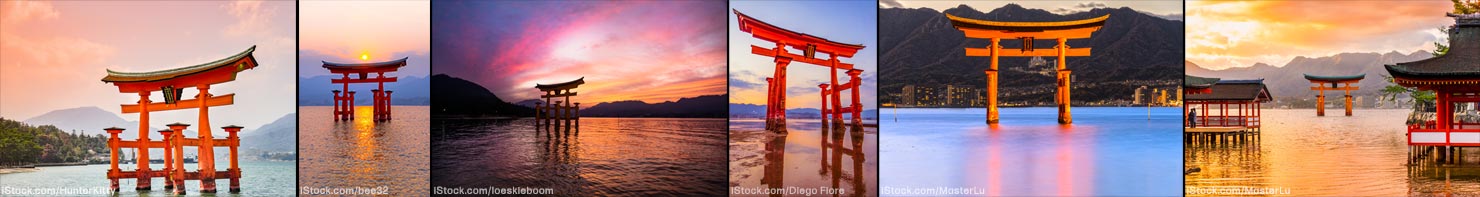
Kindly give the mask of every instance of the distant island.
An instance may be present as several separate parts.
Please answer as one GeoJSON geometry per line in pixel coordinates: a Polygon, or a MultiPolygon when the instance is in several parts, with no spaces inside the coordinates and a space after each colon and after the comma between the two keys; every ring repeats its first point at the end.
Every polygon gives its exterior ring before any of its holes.
{"type": "Polygon", "coordinates": [[[50,164],[70,164],[107,163],[109,151],[107,145],[108,137],[100,134],[89,135],[76,131],[68,132],[51,125],[32,125],[17,121],[0,118],[0,169],[23,167],[50,164]]]}
{"type": "MultiPolygon", "coordinates": [[[[533,117],[535,113],[533,106],[536,101],[532,100],[522,101],[516,104],[505,101],[497,96],[486,88],[473,82],[443,74],[438,74],[431,77],[432,92],[433,96],[431,104],[434,118],[475,117],[505,117],[509,118],[518,117],[533,117]]],[[[725,105],[728,99],[728,94],[706,95],[659,103],[648,103],[640,101],[619,101],[598,103],[580,111],[581,117],[654,117],[677,118],[726,118],[725,105]]]]}
{"type": "MultiPolygon", "coordinates": [[[[729,118],[740,118],[763,119],[765,116],[766,105],[753,104],[729,103],[729,118]]],[[[795,108],[786,110],[787,119],[821,119],[821,111],[816,108],[795,108]]],[[[863,112],[860,113],[862,118],[866,120],[871,120],[878,119],[878,110],[865,107],[863,112]]],[[[845,114],[843,118],[849,118],[849,114],[845,114]]]]}

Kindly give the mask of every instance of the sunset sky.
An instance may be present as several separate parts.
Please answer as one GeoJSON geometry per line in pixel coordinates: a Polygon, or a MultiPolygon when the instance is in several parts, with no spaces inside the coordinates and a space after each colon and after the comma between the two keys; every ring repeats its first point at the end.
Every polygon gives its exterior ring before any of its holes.
{"type": "Polygon", "coordinates": [[[1383,53],[1396,51],[1405,54],[1420,50],[1434,51],[1433,43],[1442,36],[1438,28],[1454,24],[1453,19],[1445,17],[1445,13],[1452,10],[1452,3],[1444,0],[1408,1],[1400,3],[1381,1],[1262,1],[1254,2],[1232,1],[1192,1],[1187,4],[1186,60],[1210,69],[1222,69],[1232,67],[1248,67],[1260,62],[1281,67],[1297,56],[1316,57],[1327,56],[1348,52],[1374,52],[1383,53]]]}
{"type": "MultiPolygon", "coordinates": [[[[834,1],[747,1],[731,3],[732,8],[764,22],[783,28],[820,37],[841,43],[860,44],[866,46],[850,58],[839,57],[842,62],[855,64],[855,68],[864,70],[860,92],[861,103],[867,110],[877,107],[876,94],[878,79],[876,31],[871,31],[877,28],[876,3],[865,1],[850,2],[834,1]]],[[[730,66],[730,83],[731,103],[766,105],[766,77],[771,77],[775,67],[774,58],[751,54],[751,45],[773,48],[775,44],[754,37],[750,34],[739,30],[736,15],[727,11],[728,19],[730,66]]],[[[827,67],[793,61],[787,68],[787,108],[820,108],[820,93],[819,84],[830,81],[827,67]]],[[[839,71],[839,84],[847,83],[847,75],[839,71]]],[[[850,93],[844,93],[843,103],[849,102],[850,93]]],[[[788,48],[793,53],[800,53],[800,49],[788,48]]]]}
{"type": "MultiPolygon", "coordinates": [[[[345,63],[383,62],[409,57],[407,66],[394,73],[387,73],[388,76],[428,76],[430,69],[430,3],[426,1],[302,1],[300,7],[300,44],[299,75],[304,78],[330,74],[327,69],[322,68],[322,61],[345,63]]],[[[328,84],[301,84],[305,85],[330,85],[328,84]]]]}
{"type": "Polygon", "coordinates": [[[677,100],[686,97],[725,94],[726,63],[724,21],[725,1],[640,1],[636,2],[568,1],[553,2],[541,1],[482,1],[454,2],[436,3],[435,22],[436,72],[468,80],[484,86],[505,101],[512,102],[536,98],[540,92],[533,87],[538,83],[558,83],[585,77],[586,84],[578,87],[576,101],[591,104],[614,101],[637,100],[652,103],[677,100]]]}
{"type": "MultiPolygon", "coordinates": [[[[235,124],[251,128],[263,125],[294,111],[293,68],[295,45],[295,4],[290,1],[251,2],[241,1],[172,1],[154,2],[68,1],[0,1],[0,58],[0,107],[0,117],[15,120],[25,120],[50,111],[89,106],[112,112],[130,121],[137,120],[137,114],[119,114],[120,104],[136,102],[138,95],[119,93],[116,86],[99,81],[106,75],[105,69],[129,72],[153,71],[195,65],[224,58],[256,45],[254,55],[261,65],[256,69],[239,72],[237,80],[212,86],[211,93],[218,95],[236,92],[235,105],[210,108],[213,125],[235,124]]],[[[160,127],[166,122],[196,123],[198,113],[192,109],[151,113],[153,124],[160,127]]],[[[195,89],[189,88],[183,93],[193,97],[195,89]]],[[[151,100],[162,101],[157,91],[151,100]]]]}
{"type": "Polygon", "coordinates": [[[1113,8],[1128,7],[1140,11],[1168,18],[1182,18],[1183,8],[1180,0],[1146,0],[1124,1],[1071,1],[1055,0],[1047,1],[1043,0],[1035,1],[952,1],[930,0],[925,1],[903,0],[880,0],[878,6],[882,8],[929,8],[939,11],[964,5],[986,12],[996,8],[1002,7],[1007,4],[1017,4],[1023,7],[1033,9],[1040,9],[1059,14],[1065,14],[1091,10],[1097,8],[1113,8]]]}

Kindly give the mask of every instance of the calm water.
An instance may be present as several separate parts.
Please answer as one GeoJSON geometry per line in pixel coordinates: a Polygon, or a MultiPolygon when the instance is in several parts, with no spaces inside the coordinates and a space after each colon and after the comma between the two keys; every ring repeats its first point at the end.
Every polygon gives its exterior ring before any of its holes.
{"type": "Polygon", "coordinates": [[[881,185],[884,195],[894,194],[890,189],[915,189],[940,187],[966,189],[988,195],[1025,196],[1173,196],[1182,194],[1181,161],[1179,155],[1182,151],[1179,108],[1151,108],[1137,107],[1074,107],[1072,125],[1058,125],[1056,108],[1001,108],[1000,124],[995,127],[986,126],[984,109],[881,109],[881,129],[889,132],[881,133],[881,185]]]}
{"type": "Polygon", "coordinates": [[[393,106],[391,122],[372,122],[372,108],[368,106],[358,106],[355,120],[347,122],[335,122],[332,118],[332,106],[300,107],[299,126],[299,152],[302,175],[299,180],[299,187],[322,188],[364,188],[386,191],[393,196],[424,196],[428,194],[428,121],[429,108],[425,106],[393,106]]]}
{"type": "MultiPolygon", "coordinates": [[[[105,177],[110,165],[100,165],[45,167],[39,167],[40,171],[33,172],[6,174],[0,174],[0,186],[15,188],[33,189],[56,188],[98,188],[106,190],[109,186],[109,180],[105,177]]],[[[242,169],[243,175],[240,182],[242,192],[238,194],[229,193],[229,179],[217,179],[217,185],[218,192],[214,196],[290,196],[295,193],[294,182],[296,175],[296,166],[294,161],[242,161],[238,164],[242,169]]],[[[153,189],[144,193],[138,193],[133,188],[137,185],[134,179],[120,179],[120,196],[169,196],[164,187],[164,178],[155,178],[151,181],[153,189]]],[[[199,181],[186,180],[187,196],[199,196],[203,194],[199,192],[199,181]]],[[[223,158],[218,158],[217,169],[223,170],[230,166],[228,161],[223,158]]],[[[126,170],[133,170],[133,164],[121,164],[120,168],[126,170]]],[[[186,170],[197,170],[194,164],[186,164],[186,170]]],[[[163,169],[163,164],[152,165],[152,169],[163,169]]],[[[0,194],[0,196],[11,196],[6,194],[0,194]]],[[[98,196],[96,195],[79,195],[83,196],[98,196]]]]}
{"type": "Polygon", "coordinates": [[[1467,150],[1463,166],[1442,166],[1423,164],[1412,167],[1406,165],[1407,151],[1404,121],[1410,110],[1355,110],[1352,117],[1342,116],[1339,109],[1325,117],[1317,117],[1313,109],[1266,110],[1262,111],[1262,132],[1260,141],[1231,146],[1189,145],[1184,156],[1188,168],[1200,168],[1201,172],[1186,175],[1187,187],[1206,187],[1223,186],[1288,189],[1292,195],[1315,196],[1401,196],[1415,194],[1480,194],[1480,156],[1473,154],[1474,149],[1467,150]]]}
{"type": "Polygon", "coordinates": [[[877,196],[879,158],[878,160],[878,127],[847,127],[827,128],[818,120],[788,120],[787,134],[777,134],[764,130],[764,120],[730,120],[730,187],[761,189],[783,189],[788,187],[807,188],[825,188],[842,189],[844,196],[860,194],[871,196],[877,196]]]}
{"type": "Polygon", "coordinates": [[[581,118],[578,133],[573,130],[569,136],[557,137],[536,132],[532,118],[519,119],[467,120],[433,120],[433,182],[436,186],[452,188],[520,187],[551,188],[556,194],[587,196],[708,196],[725,195],[725,119],[594,118],[581,118]]]}

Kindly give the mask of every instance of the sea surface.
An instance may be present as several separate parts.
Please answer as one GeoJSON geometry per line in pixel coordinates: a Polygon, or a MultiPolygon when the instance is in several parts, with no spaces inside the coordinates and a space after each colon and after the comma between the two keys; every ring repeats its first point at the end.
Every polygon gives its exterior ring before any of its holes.
{"type": "Polygon", "coordinates": [[[395,196],[428,196],[428,156],[428,132],[429,106],[392,106],[392,120],[385,122],[372,121],[372,106],[358,106],[354,121],[333,121],[332,116],[333,106],[299,107],[299,140],[298,148],[302,174],[298,180],[299,188],[324,189],[355,189],[366,194],[385,194],[395,196]]]}
{"type": "Polygon", "coordinates": [[[1076,107],[1072,109],[1073,124],[1061,125],[1057,123],[1057,107],[1035,107],[1031,108],[1001,108],[999,125],[990,127],[985,122],[985,110],[981,108],[937,109],[881,109],[881,132],[880,170],[882,195],[986,195],[1009,196],[1177,196],[1183,193],[1181,146],[1180,108],[1110,107],[1076,107]]]}
{"type": "MultiPolygon", "coordinates": [[[[108,191],[110,180],[105,177],[110,165],[106,164],[97,165],[44,167],[38,167],[39,171],[7,174],[0,174],[0,192],[4,190],[41,190],[78,189],[89,190],[82,193],[68,191],[41,196],[108,196],[108,192],[100,194],[91,191],[108,191]]],[[[291,196],[295,194],[296,164],[292,161],[241,161],[238,166],[242,168],[243,175],[240,181],[241,194],[229,193],[229,179],[218,179],[216,184],[218,192],[213,196],[291,196]]],[[[168,191],[164,189],[164,179],[155,177],[152,181],[151,190],[142,192],[134,190],[137,182],[133,179],[119,179],[119,196],[169,196],[168,191]]],[[[186,180],[187,196],[201,196],[199,181],[186,180]]],[[[217,170],[225,170],[229,165],[224,156],[217,159],[217,170]]],[[[133,170],[135,165],[131,164],[119,164],[122,170],[133,170]]],[[[0,196],[37,196],[37,195],[1,193],[0,196]]],[[[186,164],[186,169],[192,171],[199,169],[194,164],[186,164]]],[[[151,169],[162,169],[164,164],[152,164],[151,169]]]]}
{"type": "Polygon", "coordinates": [[[1315,109],[1264,109],[1262,113],[1262,131],[1259,140],[1246,143],[1219,146],[1189,145],[1183,157],[1188,168],[1199,168],[1200,172],[1185,175],[1188,188],[1244,187],[1249,188],[1271,188],[1298,196],[1399,196],[1422,195],[1480,195],[1480,157],[1473,148],[1465,150],[1463,165],[1440,165],[1429,162],[1420,162],[1410,166],[1407,160],[1408,154],[1405,120],[1410,111],[1405,109],[1356,109],[1351,117],[1344,116],[1339,109],[1323,117],[1315,116],[1315,109]]]}
{"type": "Polygon", "coordinates": [[[510,119],[466,119],[432,120],[432,185],[445,188],[543,188],[563,196],[714,196],[725,195],[724,178],[726,174],[724,153],[726,136],[724,119],[642,118],[604,118],[584,117],[579,120],[579,125],[569,129],[537,130],[532,118],[510,119]]]}
{"type": "Polygon", "coordinates": [[[765,121],[758,119],[730,120],[730,141],[729,158],[731,194],[779,194],[797,196],[810,194],[817,196],[877,196],[879,160],[878,127],[824,126],[818,119],[788,119],[785,134],[765,130],[765,121]],[[754,189],[761,190],[768,193],[755,193],[754,189]]]}

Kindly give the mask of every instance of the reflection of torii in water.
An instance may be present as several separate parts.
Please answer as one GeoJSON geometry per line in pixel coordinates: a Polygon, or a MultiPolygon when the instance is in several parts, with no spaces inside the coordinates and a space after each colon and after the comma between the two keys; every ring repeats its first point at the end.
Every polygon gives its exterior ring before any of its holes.
{"type": "Polygon", "coordinates": [[[584,76],[578,79],[566,82],[551,84],[536,84],[535,87],[544,93],[540,97],[545,99],[545,102],[536,102],[536,108],[535,121],[537,130],[542,130],[550,131],[553,126],[554,130],[558,132],[563,129],[563,134],[568,135],[573,127],[577,135],[579,131],[579,114],[579,103],[570,99],[571,95],[576,97],[577,93],[571,90],[584,84],[584,76]],[[556,101],[555,98],[561,98],[556,101]]]}
{"type": "MultiPolygon", "coordinates": [[[[863,149],[864,140],[863,127],[826,127],[821,127],[820,145],[822,153],[819,159],[819,175],[830,175],[831,183],[830,187],[834,189],[841,189],[841,181],[848,180],[853,187],[849,193],[856,194],[866,194],[868,187],[865,182],[863,165],[867,158],[863,149]],[[844,155],[848,156],[852,164],[851,177],[844,177],[845,173],[841,164],[844,155]],[[849,134],[848,143],[844,143],[844,133],[849,134]]],[[[760,181],[772,189],[784,189],[785,168],[786,136],[772,136],[771,140],[764,144],[765,149],[763,175],[760,181]]]]}
{"type": "Polygon", "coordinates": [[[786,111],[786,66],[793,61],[829,67],[830,83],[818,84],[821,91],[821,106],[822,120],[826,126],[830,116],[833,125],[840,126],[844,123],[841,116],[846,113],[852,116],[852,126],[862,126],[861,112],[863,107],[860,101],[859,88],[861,84],[860,75],[864,70],[854,69],[854,64],[842,63],[838,57],[852,57],[864,45],[839,43],[807,34],[795,32],[777,27],[750,17],[734,10],[741,31],[752,34],[753,37],[776,43],[775,48],[766,48],[758,46],[751,46],[751,53],[774,58],[775,66],[773,77],[765,79],[768,84],[766,118],[766,129],[785,132],[786,111]],[[841,94],[845,91],[851,91],[851,104],[847,107],[842,106],[841,94]],[[849,77],[849,83],[838,84],[838,70],[844,71],[849,77]],[[787,47],[803,50],[801,55],[789,53],[787,47]],[[815,57],[817,51],[828,55],[827,60],[815,57]]]}
{"type": "Polygon", "coordinates": [[[1071,102],[1070,95],[1071,72],[1067,67],[1065,56],[1090,56],[1091,48],[1070,48],[1067,44],[1067,39],[1080,39],[1089,38],[1093,33],[1101,28],[1109,15],[1088,19],[1072,21],[1040,22],[1010,22],[990,21],[960,17],[949,14],[945,14],[955,28],[963,32],[965,37],[990,39],[989,47],[985,48],[965,48],[965,56],[983,56],[990,57],[990,67],[984,71],[987,76],[987,124],[998,124],[997,93],[998,57],[1057,56],[1057,92],[1054,99],[1059,109],[1059,115],[1058,120],[1060,124],[1072,124],[1070,109],[1071,102]],[[1023,45],[1020,51],[1002,50],[1000,42],[1002,38],[1017,39],[1023,39],[1023,45]],[[1050,50],[1034,50],[1033,41],[1040,38],[1056,40],[1058,44],[1050,50]]]}

